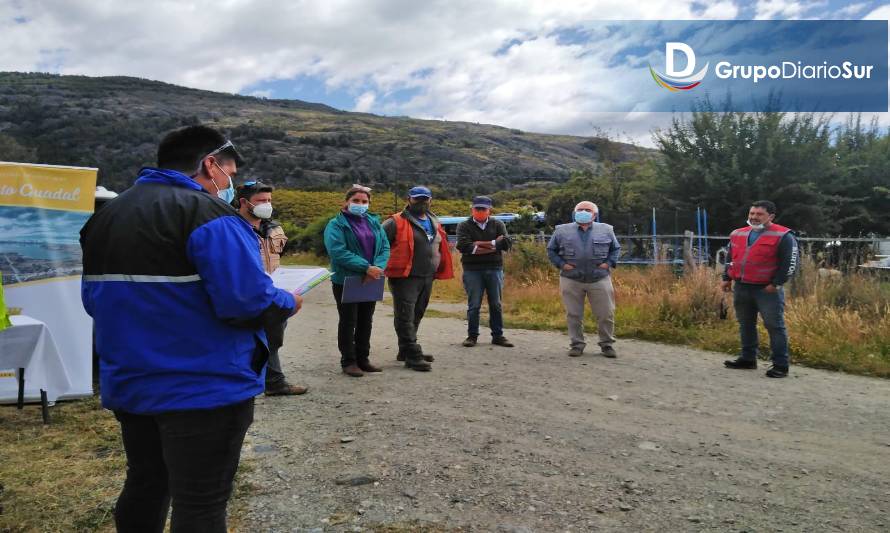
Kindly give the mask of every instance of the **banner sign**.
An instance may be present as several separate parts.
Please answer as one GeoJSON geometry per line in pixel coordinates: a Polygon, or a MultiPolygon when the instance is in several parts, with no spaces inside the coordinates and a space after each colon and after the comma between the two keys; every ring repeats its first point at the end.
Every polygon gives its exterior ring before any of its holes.
{"type": "MultiPolygon", "coordinates": [[[[0,269],[7,307],[12,311],[45,322],[55,341],[72,387],[63,397],[76,397],[92,395],[92,320],[83,309],[80,297],[80,277],[82,273],[82,257],[79,242],[79,231],[93,211],[97,173],[98,169],[0,162],[0,269]]],[[[0,369],[0,401],[14,400],[17,395],[17,383],[15,377],[9,377],[9,369],[0,369]]],[[[26,371],[26,397],[39,400],[39,391],[29,389],[26,371]]]]}

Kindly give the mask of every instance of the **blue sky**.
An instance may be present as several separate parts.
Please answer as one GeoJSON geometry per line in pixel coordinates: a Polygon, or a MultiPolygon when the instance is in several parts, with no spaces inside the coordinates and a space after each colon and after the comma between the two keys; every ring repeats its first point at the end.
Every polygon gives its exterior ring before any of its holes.
{"type": "MultiPolygon", "coordinates": [[[[670,113],[649,113],[645,109],[605,114],[601,109],[635,109],[629,102],[638,97],[639,78],[629,78],[614,64],[617,50],[634,51],[627,42],[607,37],[591,23],[607,14],[611,20],[798,19],[890,19],[889,2],[695,0],[603,1],[499,0],[395,0],[383,2],[352,0],[251,2],[243,0],[158,1],[146,8],[145,3],[128,0],[97,2],[93,0],[0,0],[0,66],[3,70],[56,72],[66,74],[139,76],[197,88],[274,98],[291,98],[323,103],[339,109],[422,118],[490,123],[536,132],[590,135],[598,128],[643,144],[651,144],[651,129],[669,124],[670,113]]],[[[651,49],[642,46],[632,61],[645,62],[651,49]]]]}

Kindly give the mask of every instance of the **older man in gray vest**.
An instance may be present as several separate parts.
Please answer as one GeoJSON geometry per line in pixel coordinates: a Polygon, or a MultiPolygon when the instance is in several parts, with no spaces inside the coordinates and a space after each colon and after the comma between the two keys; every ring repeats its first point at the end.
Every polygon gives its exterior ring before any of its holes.
{"type": "Polygon", "coordinates": [[[575,206],[573,213],[574,222],[556,226],[547,248],[549,258],[552,264],[560,269],[560,291],[566,312],[568,329],[571,343],[568,356],[579,357],[586,346],[583,328],[585,299],[589,300],[592,311],[598,322],[599,345],[604,356],[610,358],[618,357],[614,347],[614,316],[615,304],[613,287],[609,271],[616,266],[620,247],[611,225],[594,221],[598,212],[596,204],[583,200],[575,206]]]}

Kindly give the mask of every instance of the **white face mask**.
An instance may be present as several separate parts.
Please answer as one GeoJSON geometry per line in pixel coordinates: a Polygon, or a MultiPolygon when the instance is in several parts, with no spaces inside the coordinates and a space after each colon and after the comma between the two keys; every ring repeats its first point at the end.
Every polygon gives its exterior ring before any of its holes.
{"type": "Polygon", "coordinates": [[[765,224],[754,224],[749,218],[746,222],[753,230],[757,231],[761,231],[765,228],[765,224]]]}
{"type": "Polygon", "coordinates": [[[263,203],[255,205],[248,202],[252,207],[251,211],[254,216],[261,219],[267,219],[271,218],[273,209],[271,202],[263,203]]]}

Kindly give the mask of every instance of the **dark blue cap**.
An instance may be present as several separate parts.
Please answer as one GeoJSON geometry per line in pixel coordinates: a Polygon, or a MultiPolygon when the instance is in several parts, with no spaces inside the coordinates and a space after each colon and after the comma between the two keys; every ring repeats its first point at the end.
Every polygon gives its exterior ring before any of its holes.
{"type": "Polygon", "coordinates": [[[411,198],[424,197],[431,198],[432,194],[429,188],[422,186],[415,186],[409,190],[408,195],[411,198]]]}
{"type": "Polygon", "coordinates": [[[480,208],[492,208],[492,199],[486,196],[475,196],[472,201],[472,207],[475,208],[479,207],[480,208]]]}

